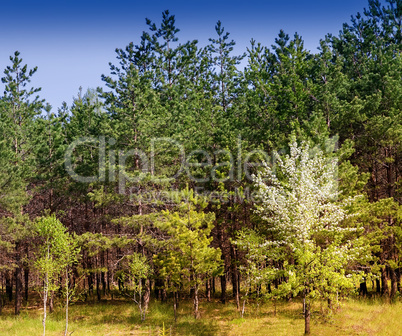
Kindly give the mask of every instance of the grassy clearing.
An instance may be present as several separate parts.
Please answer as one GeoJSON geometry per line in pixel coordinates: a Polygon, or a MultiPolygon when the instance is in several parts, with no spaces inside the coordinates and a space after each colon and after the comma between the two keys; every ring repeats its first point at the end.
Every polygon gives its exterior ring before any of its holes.
{"type": "MultiPolygon", "coordinates": [[[[300,302],[283,302],[278,304],[275,316],[273,304],[265,304],[258,307],[252,304],[248,306],[244,318],[241,318],[233,303],[225,304],[203,302],[201,306],[202,319],[194,320],[191,314],[192,307],[190,302],[182,303],[179,309],[178,323],[174,323],[173,310],[170,304],[164,304],[157,302],[151,302],[150,311],[145,322],[141,322],[138,311],[132,303],[114,300],[97,303],[78,304],[71,306],[69,331],[75,336],[86,335],[161,335],[163,326],[165,327],[165,335],[225,335],[229,336],[252,335],[260,336],[303,335],[304,324],[300,302]]],[[[320,312],[320,305],[315,306],[312,323],[312,335],[343,335],[347,336],[360,335],[401,335],[402,325],[402,303],[387,304],[380,301],[368,300],[350,300],[345,303],[335,316],[323,318],[320,312]]],[[[0,320],[0,335],[16,335],[20,336],[33,335],[41,335],[42,331],[41,319],[43,311],[36,307],[30,309],[26,307],[18,317],[13,316],[11,308],[4,310],[0,320]]],[[[60,309],[49,316],[47,326],[47,335],[63,335],[64,325],[64,311],[60,309]]]]}

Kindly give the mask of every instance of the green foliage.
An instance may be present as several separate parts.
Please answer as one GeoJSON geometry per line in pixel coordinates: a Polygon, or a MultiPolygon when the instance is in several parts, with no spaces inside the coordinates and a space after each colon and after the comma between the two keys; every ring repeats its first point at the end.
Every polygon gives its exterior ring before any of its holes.
{"type": "Polygon", "coordinates": [[[45,285],[49,290],[53,290],[57,288],[55,281],[64,269],[76,260],[77,249],[71,241],[66,229],[60,221],[54,216],[47,216],[39,219],[35,224],[35,230],[38,236],[41,238],[42,242],[39,246],[34,264],[40,275],[45,281],[45,285]]]}
{"type": "Polygon", "coordinates": [[[305,144],[291,143],[290,154],[280,157],[277,153],[275,163],[272,167],[267,164],[255,180],[258,188],[258,202],[255,209],[263,220],[259,232],[263,234],[263,238],[254,233],[249,235],[242,232],[238,239],[238,245],[247,252],[248,261],[245,272],[255,285],[285,277],[279,286],[268,295],[276,299],[289,295],[295,296],[301,293],[308,308],[315,299],[328,299],[336,301],[339,294],[353,290],[360,278],[359,272],[351,267],[363,251],[363,243],[351,235],[354,230],[343,225],[344,220],[348,217],[347,207],[353,199],[340,200],[337,179],[336,161],[334,157],[327,156],[318,148],[311,149],[305,144]]]}
{"type": "Polygon", "coordinates": [[[242,293],[245,300],[268,298],[277,303],[280,298],[302,295],[306,304],[319,299],[337,300],[339,296],[352,291],[359,279],[380,279],[384,292],[391,277],[390,295],[395,299],[400,282],[402,243],[401,214],[402,101],[401,2],[369,0],[369,7],[344,24],[338,36],[328,35],[322,40],[317,54],[306,50],[301,35],[289,35],[281,30],[270,48],[252,40],[246,54],[235,55],[235,42],[219,20],[215,27],[215,36],[202,48],[196,40],[180,41],[175,16],[164,10],[160,21],[146,20],[146,28],[138,40],[116,50],[116,65],[110,63],[110,74],[101,76],[107,89],[80,91],[69,106],[65,102],[56,113],[37,96],[40,90],[28,86],[37,69],[28,69],[16,51],[4,73],[5,93],[0,98],[0,225],[1,268],[6,279],[20,279],[34,249],[36,259],[34,266],[45,283],[45,291],[54,289],[59,275],[63,272],[66,297],[71,289],[70,278],[78,275],[90,278],[101,273],[113,274],[125,288],[130,280],[142,318],[147,310],[151,279],[174,297],[175,309],[180,292],[190,289],[194,299],[194,311],[198,309],[198,288],[212,277],[231,274],[234,286],[242,273],[242,293]],[[290,155],[273,155],[271,167],[267,162],[251,186],[245,171],[259,172],[257,163],[268,159],[272,150],[285,154],[290,140],[290,155]],[[70,168],[65,156],[67,148],[76,140],[92,138],[74,148],[70,168]],[[211,200],[196,195],[195,190],[210,192],[211,200]],[[91,183],[77,182],[77,175],[90,177],[91,183]],[[35,219],[46,213],[60,213],[60,222],[54,215],[35,219]],[[245,198],[256,190],[258,198],[245,198]],[[243,70],[239,68],[244,59],[248,62],[243,70]]]}
{"type": "MultiPolygon", "coordinates": [[[[183,200],[177,207],[176,212],[164,211],[161,220],[155,223],[156,227],[167,234],[167,239],[163,240],[163,251],[154,257],[154,262],[159,268],[160,274],[164,280],[167,290],[175,293],[181,288],[188,286],[194,289],[195,293],[195,300],[198,300],[198,289],[200,284],[205,280],[213,276],[219,276],[222,272],[221,250],[210,246],[212,239],[210,235],[215,217],[213,213],[206,213],[203,211],[207,205],[204,199],[195,195],[193,191],[187,188],[181,192],[183,200]]],[[[195,311],[196,318],[198,313],[198,305],[195,311]]]]}
{"type": "Polygon", "coordinates": [[[20,54],[17,50],[12,58],[10,55],[11,66],[7,66],[1,79],[5,86],[4,96],[0,99],[0,161],[1,165],[0,172],[0,206],[14,213],[19,213],[22,205],[26,203],[29,198],[26,192],[26,188],[30,178],[32,178],[33,168],[35,162],[33,141],[35,136],[35,124],[34,120],[41,112],[43,103],[36,94],[42,89],[26,88],[38,68],[28,69],[27,65],[22,65],[22,60],[19,56],[20,54]]]}

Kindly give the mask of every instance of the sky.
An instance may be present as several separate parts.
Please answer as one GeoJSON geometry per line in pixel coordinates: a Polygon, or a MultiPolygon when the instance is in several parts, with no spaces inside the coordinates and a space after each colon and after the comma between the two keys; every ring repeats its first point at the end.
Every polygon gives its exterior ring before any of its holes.
{"type": "MultiPolygon", "coordinates": [[[[208,43],[208,38],[214,37],[216,21],[221,20],[225,29],[236,42],[235,53],[242,54],[250,44],[251,37],[267,46],[272,45],[281,28],[291,36],[296,32],[303,37],[306,49],[315,52],[321,39],[328,33],[338,34],[344,22],[350,22],[351,15],[361,12],[368,6],[368,0],[298,0],[276,1],[271,0],[245,1],[230,0],[174,1],[145,0],[141,1],[71,0],[0,0],[0,74],[2,78],[5,67],[11,64],[9,58],[16,50],[20,51],[23,62],[31,68],[37,65],[38,69],[30,85],[43,88],[39,95],[52,105],[55,113],[64,100],[70,106],[80,87],[84,90],[103,85],[101,74],[109,74],[109,62],[117,64],[115,48],[123,48],[130,42],[138,43],[142,32],[147,29],[145,17],[159,24],[162,16],[161,12],[167,9],[176,16],[176,27],[180,29],[179,42],[196,39],[202,47],[208,43]]],[[[4,92],[4,85],[0,83],[0,92],[4,92]]]]}

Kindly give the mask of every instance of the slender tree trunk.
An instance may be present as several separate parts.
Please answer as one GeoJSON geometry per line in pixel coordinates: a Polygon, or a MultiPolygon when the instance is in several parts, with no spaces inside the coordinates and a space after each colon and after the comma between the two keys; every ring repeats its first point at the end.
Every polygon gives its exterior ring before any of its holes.
{"type": "Polygon", "coordinates": [[[328,304],[328,308],[331,312],[333,308],[332,299],[331,298],[328,298],[327,302],[328,304]]]}
{"type": "MultiPolygon", "coordinates": [[[[44,285],[44,292],[43,301],[44,313],[42,322],[43,326],[43,336],[45,336],[46,332],[46,328],[47,308],[47,301],[48,297],[49,281],[48,273],[47,270],[45,274],[44,285]]],[[[47,249],[47,258],[49,261],[50,255],[50,247],[48,244],[47,249]]]]}
{"type": "Polygon", "coordinates": [[[96,274],[96,286],[97,298],[99,302],[101,299],[100,283],[100,275],[98,271],[96,274]]]}
{"type": "Polygon", "coordinates": [[[5,275],[6,287],[6,295],[7,295],[10,302],[12,302],[13,296],[13,285],[12,276],[9,271],[6,271],[5,275]]]}
{"type": "Polygon", "coordinates": [[[381,292],[381,284],[380,279],[376,279],[375,282],[376,280],[376,292],[380,294],[381,292]]]}
{"type": "Polygon", "coordinates": [[[1,282],[1,286],[0,301],[0,314],[1,316],[3,305],[4,307],[4,285],[3,278],[2,276],[1,282]]]}
{"type": "Polygon", "coordinates": [[[206,297],[208,302],[212,301],[211,300],[211,286],[210,279],[207,279],[205,283],[206,287],[206,297]]]}
{"type": "Polygon", "coordinates": [[[267,286],[267,290],[270,295],[272,292],[271,283],[268,283],[267,286]]]}
{"type": "Polygon", "coordinates": [[[395,298],[397,291],[397,278],[395,270],[393,268],[389,267],[389,272],[391,280],[391,285],[390,298],[393,299],[395,298]]]}
{"type": "Polygon", "coordinates": [[[226,302],[226,285],[227,287],[226,278],[226,272],[220,277],[221,287],[221,301],[224,305],[226,302]]]}
{"type": "Polygon", "coordinates": [[[238,272],[236,262],[236,252],[234,247],[232,244],[231,249],[231,270],[232,280],[233,296],[235,299],[238,312],[240,309],[239,287],[238,280],[238,272]]]}
{"type": "Polygon", "coordinates": [[[381,276],[382,290],[381,294],[384,296],[389,296],[389,290],[388,281],[387,272],[385,267],[384,266],[381,270],[381,276]]]}
{"type": "Polygon", "coordinates": [[[29,267],[27,266],[25,267],[24,268],[24,283],[25,297],[25,301],[28,302],[29,288],[29,267]]]}
{"type": "Polygon", "coordinates": [[[15,315],[19,315],[20,311],[21,301],[21,289],[22,285],[21,280],[21,258],[19,250],[19,243],[17,243],[16,246],[16,259],[15,280],[15,315]]]}
{"type": "Polygon", "coordinates": [[[42,322],[43,326],[43,336],[45,336],[46,332],[46,325],[47,309],[47,305],[48,289],[47,285],[48,287],[47,281],[48,283],[47,277],[47,273],[45,279],[44,292],[43,303],[44,309],[44,313],[42,322]]]}
{"type": "Polygon", "coordinates": [[[363,295],[361,296],[366,297],[368,293],[367,284],[365,280],[364,282],[360,283],[360,295],[363,295]]]}
{"type": "Polygon", "coordinates": [[[199,317],[199,307],[198,292],[199,288],[197,283],[194,288],[194,304],[193,302],[194,309],[194,315],[195,319],[198,319],[199,317]]]}
{"type": "Polygon", "coordinates": [[[106,296],[107,295],[107,291],[106,280],[105,272],[101,272],[101,278],[102,286],[102,290],[103,296],[106,296]]]}
{"type": "Polygon", "coordinates": [[[174,305],[173,303],[174,311],[174,317],[176,323],[177,321],[177,302],[178,300],[177,293],[175,290],[173,293],[174,305]]]}
{"type": "Polygon", "coordinates": [[[51,291],[49,297],[49,313],[53,313],[54,309],[54,291],[51,291]]]}
{"type": "Polygon", "coordinates": [[[310,303],[305,303],[305,314],[304,312],[305,320],[305,333],[306,335],[310,334],[310,326],[311,310],[310,303]]]}
{"type": "Polygon", "coordinates": [[[66,299],[65,318],[66,320],[64,336],[67,336],[68,332],[68,327],[69,313],[68,308],[69,310],[69,280],[68,267],[66,267],[66,271],[65,275],[66,277],[65,281],[66,299]]]}
{"type": "Polygon", "coordinates": [[[160,300],[162,295],[161,294],[161,287],[163,286],[163,282],[158,278],[156,278],[154,284],[154,295],[157,300],[160,300]]]}
{"type": "Polygon", "coordinates": [[[246,299],[247,301],[246,297],[244,297],[243,302],[241,313],[241,318],[245,317],[244,316],[245,311],[246,299]]]}
{"type": "MultiPolygon", "coordinates": [[[[195,290],[194,287],[191,287],[190,290],[190,298],[194,298],[194,294],[195,290]]],[[[194,278],[192,274],[190,274],[190,282],[192,283],[194,279],[194,278]]]]}
{"type": "Polygon", "coordinates": [[[143,320],[145,320],[148,309],[150,299],[151,289],[151,284],[150,279],[146,279],[145,282],[145,290],[143,299],[144,303],[143,312],[143,320]]]}

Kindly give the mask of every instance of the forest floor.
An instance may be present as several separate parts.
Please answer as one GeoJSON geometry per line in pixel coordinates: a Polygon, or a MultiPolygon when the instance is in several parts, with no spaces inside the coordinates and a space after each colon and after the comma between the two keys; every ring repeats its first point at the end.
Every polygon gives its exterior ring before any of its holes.
{"type": "MultiPolygon", "coordinates": [[[[257,306],[255,303],[247,305],[243,319],[232,302],[225,305],[217,302],[200,302],[201,318],[196,321],[192,316],[192,305],[189,301],[180,303],[178,321],[174,322],[172,305],[168,303],[151,302],[150,308],[146,321],[140,321],[140,317],[137,307],[132,303],[126,301],[112,300],[105,301],[81,304],[75,304],[70,307],[69,335],[77,336],[84,335],[109,336],[128,335],[204,335],[219,336],[260,335],[291,336],[304,335],[304,320],[301,311],[302,307],[300,302],[282,302],[277,305],[277,314],[272,303],[268,303],[257,306]]],[[[311,329],[311,335],[320,335],[324,336],[341,335],[349,336],[358,335],[388,335],[393,336],[402,335],[402,302],[388,304],[378,300],[368,299],[349,299],[343,303],[341,307],[335,315],[323,317],[321,313],[321,305],[314,305],[311,329]]],[[[12,306],[4,308],[0,320],[0,335],[36,336],[42,334],[42,311],[38,306],[25,307],[17,317],[12,315],[12,306]]],[[[60,307],[48,316],[46,335],[64,335],[64,310],[60,307]]]]}

